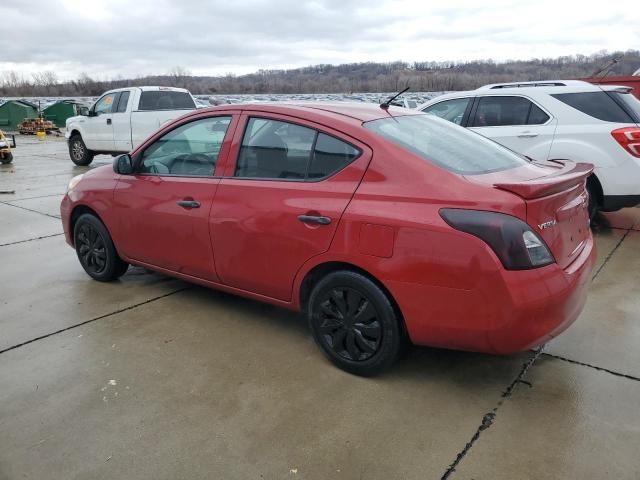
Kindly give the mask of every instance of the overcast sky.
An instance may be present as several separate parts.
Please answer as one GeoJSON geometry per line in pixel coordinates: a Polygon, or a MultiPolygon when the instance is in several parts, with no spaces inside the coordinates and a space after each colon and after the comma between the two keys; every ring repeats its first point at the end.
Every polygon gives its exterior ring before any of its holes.
{"type": "Polygon", "coordinates": [[[62,80],[73,78],[84,72],[95,78],[127,77],[168,72],[173,66],[181,66],[198,75],[242,74],[265,68],[287,68],[322,63],[405,60],[409,62],[420,60],[522,59],[640,48],[640,11],[635,0],[601,2],[557,0],[520,1],[516,0],[434,1],[332,0],[307,2],[303,0],[42,0],[35,2],[20,0],[2,0],[0,10],[3,27],[0,72],[14,70],[27,75],[35,71],[54,70],[62,80]]]}

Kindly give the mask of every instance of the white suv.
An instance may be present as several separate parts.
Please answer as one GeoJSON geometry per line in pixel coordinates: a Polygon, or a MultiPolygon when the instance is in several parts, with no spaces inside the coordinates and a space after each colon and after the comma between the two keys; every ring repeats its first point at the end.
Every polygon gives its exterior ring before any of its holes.
{"type": "Polygon", "coordinates": [[[473,91],[457,92],[442,95],[418,107],[422,111],[433,114],[470,129],[534,160],[563,159],[592,163],[595,169],[587,184],[590,194],[590,212],[592,217],[597,210],[610,211],[640,204],[640,101],[630,93],[629,87],[590,84],[582,81],[560,80],[487,85],[473,91]]]}

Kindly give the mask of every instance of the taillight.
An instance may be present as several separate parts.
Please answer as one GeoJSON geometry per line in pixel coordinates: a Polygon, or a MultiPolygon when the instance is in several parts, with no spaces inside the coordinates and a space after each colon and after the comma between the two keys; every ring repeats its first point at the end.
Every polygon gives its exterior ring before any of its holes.
{"type": "Polygon", "coordinates": [[[523,221],[511,215],[495,212],[459,209],[440,209],[440,215],[451,227],[478,237],[488,244],[498,257],[507,270],[517,270],[530,269],[547,265],[555,261],[545,242],[523,221]]]}
{"type": "Polygon", "coordinates": [[[626,127],[614,130],[610,133],[622,147],[633,156],[640,158],[640,128],[634,127],[626,127]]]}

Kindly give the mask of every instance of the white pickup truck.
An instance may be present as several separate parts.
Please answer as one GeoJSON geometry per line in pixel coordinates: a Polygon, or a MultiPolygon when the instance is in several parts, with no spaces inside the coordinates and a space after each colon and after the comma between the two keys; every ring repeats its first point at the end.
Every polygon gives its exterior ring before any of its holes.
{"type": "Polygon", "coordinates": [[[77,165],[89,165],[93,159],[94,155],[127,153],[144,141],[147,137],[168,122],[196,108],[196,103],[190,92],[184,89],[165,87],[151,87],[134,87],[111,90],[102,95],[89,110],[87,115],[71,117],[66,122],[66,134],[71,160],[77,165]]]}

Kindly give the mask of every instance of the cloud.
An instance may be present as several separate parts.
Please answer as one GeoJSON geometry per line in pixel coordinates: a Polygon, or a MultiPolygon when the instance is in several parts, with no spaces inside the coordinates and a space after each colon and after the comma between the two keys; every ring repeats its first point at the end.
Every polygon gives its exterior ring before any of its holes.
{"type": "Polygon", "coordinates": [[[285,68],[313,64],[369,61],[466,60],[483,58],[506,59],[556,56],[577,53],[589,54],[603,49],[623,50],[640,46],[640,13],[630,1],[619,1],[607,5],[606,9],[591,9],[585,2],[540,0],[534,3],[501,0],[467,1],[452,0],[445,5],[416,0],[385,1],[333,0],[307,2],[296,0],[242,0],[236,1],[176,0],[50,0],[39,2],[35,16],[19,0],[3,0],[3,24],[13,26],[0,59],[0,69],[26,72],[53,69],[63,78],[71,78],[83,71],[96,78],[125,77],[167,72],[172,66],[180,65],[197,74],[245,73],[262,68],[285,68]]]}

